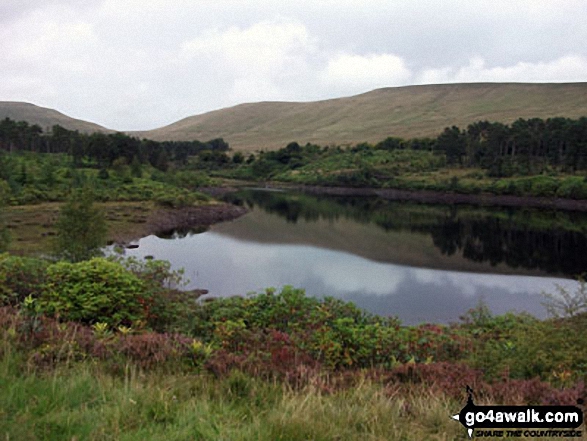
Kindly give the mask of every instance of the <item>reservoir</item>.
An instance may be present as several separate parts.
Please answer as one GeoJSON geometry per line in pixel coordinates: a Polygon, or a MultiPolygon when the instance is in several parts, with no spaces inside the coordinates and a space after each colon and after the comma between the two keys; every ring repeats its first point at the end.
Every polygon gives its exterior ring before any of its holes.
{"type": "Polygon", "coordinates": [[[249,213],[235,220],[215,225],[205,231],[174,231],[161,237],[149,236],[138,241],[139,248],[126,250],[125,255],[141,258],[148,256],[170,261],[174,269],[184,268],[189,289],[206,289],[212,297],[240,295],[288,285],[304,289],[309,296],[330,296],[350,301],[370,312],[387,316],[398,316],[406,325],[424,322],[451,323],[482,301],[496,314],[525,311],[538,317],[546,317],[541,292],[555,293],[558,285],[574,291],[578,285],[575,278],[587,268],[587,214],[526,208],[507,208],[435,205],[390,201],[374,197],[341,197],[308,195],[301,193],[249,189],[227,196],[227,201],[248,207],[249,213]]]}

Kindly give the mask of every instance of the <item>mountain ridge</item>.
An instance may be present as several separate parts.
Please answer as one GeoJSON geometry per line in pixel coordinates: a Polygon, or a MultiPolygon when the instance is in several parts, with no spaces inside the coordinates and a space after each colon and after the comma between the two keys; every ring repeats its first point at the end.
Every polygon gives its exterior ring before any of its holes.
{"type": "Polygon", "coordinates": [[[236,150],[277,149],[292,141],[303,143],[310,142],[322,145],[337,144],[352,144],[360,142],[377,142],[389,136],[396,136],[406,138],[437,136],[445,127],[455,125],[465,129],[468,124],[481,120],[510,123],[519,118],[544,118],[561,116],[572,118],[587,116],[587,83],[463,83],[453,84],[410,86],[378,89],[353,96],[310,102],[288,102],[278,101],[247,103],[188,117],[166,126],[153,130],[133,133],[158,140],[210,139],[221,136],[236,150]]]}
{"type": "Polygon", "coordinates": [[[16,121],[27,121],[30,125],[37,124],[44,130],[50,128],[54,125],[59,125],[69,130],[77,130],[84,133],[102,132],[108,133],[113,131],[97,124],[87,121],[70,117],[57,110],[36,105],[31,103],[18,101],[0,101],[0,119],[9,118],[16,121]]]}
{"type": "MultiPolygon", "coordinates": [[[[579,117],[587,116],[587,83],[457,83],[453,84],[421,85],[381,88],[355,95],[308,102],[266,101],[240,104],[187,117],[165,126],[151,130],[125,132],[130,135],[161,141],[168,140],[208,140],[223,137],[234,150],[250,151],[281,148],[294,140],[302,144],[309,142],[321,145],[347,145],[362,142],[377,142],[391,136],[406,138],[437,136],[445,127],[455,125],[463,129],[469,124],[481,120],[508,124],[519,118],[579,117]]],[[[57,124],[72,130],[114,132],[96,124],[71,118],[55,110],[20,102],[0,102],[0,118],[8,117],[39,124],[44,128],[57,124]]]]}

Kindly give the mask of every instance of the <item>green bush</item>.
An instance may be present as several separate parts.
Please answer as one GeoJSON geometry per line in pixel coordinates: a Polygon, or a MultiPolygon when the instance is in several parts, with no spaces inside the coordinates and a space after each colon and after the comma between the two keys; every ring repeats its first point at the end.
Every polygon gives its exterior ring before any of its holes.
{"type": "Polygon", "coordinates": [[[4,207],[9,198],[10,192],[10,187],[8,183],[4,180],[0,178],[0,253],[7,249],[11,239],[3,214],[4,214],[4,207]]]}
{"type": "Polygon", "coordinates": [[[146,317],[146,324],[153,330],[164,332],[176,332],[189,333],[192,329],[193,312],[196,307],[195,296],[193,292],[179,290],[188,284],[189,280],[184,279],[183,270],[173,271],[168,261],[156,260],[149,260],[143,261],[133,258],[109,258],[128,270],[142,281],[144,290],[143,294],[146,317]]]}
{"type": "Polygon", "coordinates": [[[587,198],[587,185],[581,177],[567,177],[561,182],[556,194],[558,197],[576,199],[583,199],[587,198]]]}
{"type": "Polygon", "coordinates": [[[65,319],[89,324],[101,322],[114,326],[123,325],[129,326],[139,320],[145,320],[148,312],[144,306],[148,301],[144,296],[144,283],[135,275],[119,264],[103,258],[96,258],[78,263],[59,262],[48,267],[44,288],[40,301],[41,309],[47,314],[65,319]]]}
{"type": "Polygon", "coordinates": [[[25,297],[29,295],[35,296],[39,294],[42,288],[45,277],[45,271],[49,263],[40,259],[12,256],[6,253],[0,255],[0,305],[17,305],[22,303],[25,297]]]}
{"type": "Polygon", "coordinates": [[[559,180],[549,176],[538,176],[533,178],[532,187],[532,195],[536,196],[551,197],[556,195],[557,190],[559,186],[559,180]]]}
{"type": "Polygon", "coordinates": [[[401,327],[396,319],[380,317],[366,313],[351,303],[328,297],[321,299],[306,297],[303,290],[285,286],[279,294],[270,288],[264,293],[245,298],[237,297],[217,300],[198,306],[193,335],[216,346],[237,353],[245,353],[268,333],[286,341],[298,350],[329,368],[337,369],[347,367],[360,368],[375,367],[392,367],[399,363],[411,361],[421,362],[459,359],[468,348],[468,340],[457,331],[444,326],[434,325],[415,327],[401,327]]]}

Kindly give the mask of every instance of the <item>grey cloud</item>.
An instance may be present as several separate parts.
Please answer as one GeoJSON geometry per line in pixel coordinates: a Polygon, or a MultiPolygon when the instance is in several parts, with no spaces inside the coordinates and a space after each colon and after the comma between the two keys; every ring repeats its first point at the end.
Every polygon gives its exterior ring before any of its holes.
{"type": "Polygon", "coordinates": [[[249,3],[235,0],[213,1],[114,0],[58,1],[5,0],[0,6],[0,43],[3,48],[0,63],[9,67],[0,72],[0,99],[23,100],[53,107],[79,118],[88,119],[118,130],[153,128],[192,114],[249,101],[272,100],[315,100],[364,92],[371,88],[424,82],[487,81],[587,81],[587,28],[582,21],[587,14],[587,3],[581,0],[457,1],[353,1],[349,0],[310,2],[256,0],[249,3]],[[203,40],[213,51],[181,60],[182,47],[203,40]],[[259,53],[259,59],[239,56],[239,38],[259,53]],[[262,47],[262,40],[251,37],[269,30],[263,38],[275,45],[262,47]]]}

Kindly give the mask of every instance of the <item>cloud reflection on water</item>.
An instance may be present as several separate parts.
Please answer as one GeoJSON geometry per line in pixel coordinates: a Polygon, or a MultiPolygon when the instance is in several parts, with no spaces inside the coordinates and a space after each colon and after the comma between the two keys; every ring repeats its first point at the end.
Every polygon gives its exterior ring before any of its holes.
{"type": "Polygon", "coordinates": [[[427,269],[376,262],[348,253],[309,246],[274,244],[263,244],[235,239],[215,232],[208,232],[174,240],[166,240],[152,236],[142,239],[137,250],[127,250],[127,255],[141,257],[152,255],[157,259],[169,260],[174,268],[186,268],[186,277],[191,280],[189,288],[207,288],[212,296],[242,295],[248,292],[286,285],[305,288],[308,295],[318,296],[329,295],[354,302],[360,307],[377,314],[397,316],[405,323],[411,324],[424,321],[443,322],[455,321],[470,308],[476,306],[481,298],[496,314],[510,310],[525,311],[540,317],[544,316],[544,309],[541,305],[540,291],[554,292],[554,283],[572,287],[576,282],[563,279],[521,276],[482,274],[427,269]]]}

